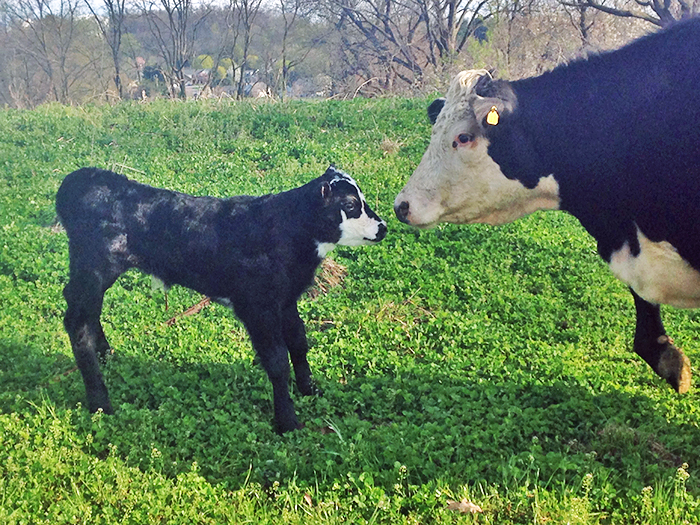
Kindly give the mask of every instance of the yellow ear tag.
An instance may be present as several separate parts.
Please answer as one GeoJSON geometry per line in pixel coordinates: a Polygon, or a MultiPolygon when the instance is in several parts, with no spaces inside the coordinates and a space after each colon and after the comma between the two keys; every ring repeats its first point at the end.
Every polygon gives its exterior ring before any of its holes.
{"type": "Polygon", "coordinates": [[[498,124],[499,122],[499,114],[496,106],[492,106],[488,114],[486,119],[487,123],[494,126],[498,124]]]}

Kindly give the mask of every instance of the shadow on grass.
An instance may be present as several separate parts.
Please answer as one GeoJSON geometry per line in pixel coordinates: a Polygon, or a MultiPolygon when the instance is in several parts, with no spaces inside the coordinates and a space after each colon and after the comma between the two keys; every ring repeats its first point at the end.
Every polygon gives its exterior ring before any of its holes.
{"type": "MultiPolygon", "coordinates": [[[[114,354],[103,367],[116,412],[115,416],[89,415],[85,409],[83,384],[70,356],[58,353],[48,355],[17,339],[0,339],[0,411],[36,415],[38,405],[51,404],[56,415],[70,417],[85,453],[99,457],[115,452],[129,465],[173,476],[190,469],[194,461],[207,480],[233,490],[253,481],[267,488],[277,481],[327,489],[354,473],[369,472],[376,484],[390,491],[405,470],[407,483],[424,484],[439,480],[462,485],[483,482],[503,485],[533,476],[550,484],[571,482],[589,472],[605,470],[626,479],[635,491],[684,462],[696,465],[700,459],[700,434],[697,419],[677,422],[657,400],[612,389],[598,392],[565,379],[547,385],[537,381],[485,378],[476,371],[413,366],[376,371],[352,370],[344,384],[328,381],[322,369],[315,372],[324,396],[307,398],[292,394],[304,429],[279,437],[272,429],[271,387],[263,371],[248,358],[229,363],[175,363],[114,354]]],[[[697,492],[697,482],[688,485],[697,492]]]]}

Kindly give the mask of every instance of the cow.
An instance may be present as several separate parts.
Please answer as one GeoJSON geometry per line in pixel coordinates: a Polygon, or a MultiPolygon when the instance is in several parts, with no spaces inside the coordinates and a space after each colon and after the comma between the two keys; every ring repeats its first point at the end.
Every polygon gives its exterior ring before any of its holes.
{"type": "Polygon", "coordinates": [[[617,50],[581,58],[534,77],[511,81],[496,79],[486,70],[463,71],[455,76],[444,99],[436,99],[427,110],[433,126],[431,140],[417,168],[393,202],[398,220],[423,229],[441,222],[503,224],[539,210],[564,210],[576,217],[597,242],[598,251],[614,275],[630,287],[636,309],[636,327],[633,350],[680,394],[688,390],[691,383],[690,361],[665,333],[660,313],[660,303],[682,308],[700,307],[700,34],[700,19],[692,19],[640,38],[617,50]]]}
{"type": "Polygon", "coordinates": [[[114,172],[85,167],[66,176],[56,195],[56,210],[69,239],[69,280],[63,291],[67,306],[64,322],[86,390],[89,410],[114,413],[98,362],[110,349],[100,321],[104,294],[124,271],[134,267],[154,276],[168,286],[178,284],[200,292],[232,310],[243,323],[273,387],[274,419],[280,434],[300,427],[289,392],[290,356],[300,394],[311,395],[315,390],[307,357],[308,348],[304,324],[297,311],[297,301],[304,290],[313,282],[314,274],[324,257],[337,245],[353,246],[380,242],[387,233],[386,223],[371,210],[355,180],[332,165],[323,175],[298,188],[278,194],[221,198],[194,196],[140,184],[114,172]]]}

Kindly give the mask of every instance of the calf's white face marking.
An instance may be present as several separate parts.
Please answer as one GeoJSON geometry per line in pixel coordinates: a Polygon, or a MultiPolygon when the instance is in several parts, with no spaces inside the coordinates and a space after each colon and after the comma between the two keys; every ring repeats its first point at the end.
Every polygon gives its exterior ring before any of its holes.
{"type": "Polygon", "coordinates": [[[340,191],[347,194],[342,200],[340,213],[341,221],[339,225],[340,237],[337,243],[317,243],[317,254],[322,260],[336,245],[355,246],[372,244],[382,240],[386,232],[386,223],[371,211],[362,192],[354,179],[342,171],[333,168],[336,173],[335,177],[329,181],[331,192],[340,191]],[[341,188],[343,184],[349,185],[351,191],[347,191],[348,186],[341,188]]]}
{"type": "Polygon", "coordinates": [[[488,154],[488,139],[483,136],[475,108],[491,104],[474,92],[474,88],[479,78],[487,73],[484,69],[460,72],[452,82],[445,103],[434,124],[430,143],[420,163],[407,183],[395,200],[395,206],[408,202],[407,223],[419,227],[430,227],[440,222],[502,224],[511,221],[540,209],[559,209],[559,187],[553,176],[542,178],[536,188],[528,189],[519,181],[506,178],[498,165],[488,154]]]}
{"type": "Polygon", "coordinates": [[[667,304],[680,308],[695,308],[700,307],[700,273],[692,267],[680,256],[675,248],[669,242],[651,242],[641,231],[637,230],[637,235],[640,247],[640,252],[636,257],[631,254],[629,244],[625,243],[622,248],[612,254],[609,266],[612,272],[616,277],[630,286],[640,297],[649,302],[659,304],[667,304]]]}
{"type": "Polygon", "coordinates": [[[353,202],[354,208],[342,209],[341,212],[342,221],[340,225],[341,236],[338,242],[339,245],[354,246],[372,244],[378,240],[380,230],[382,225],[386,228],[386,223],[373,213],[370,215],[368,206],[366,200],[357,183],[353,180],[349,178],[348,182],[355,187],[359,200],[353,202]],[[359,216],[356,215],[359,210],[359,216]]]}

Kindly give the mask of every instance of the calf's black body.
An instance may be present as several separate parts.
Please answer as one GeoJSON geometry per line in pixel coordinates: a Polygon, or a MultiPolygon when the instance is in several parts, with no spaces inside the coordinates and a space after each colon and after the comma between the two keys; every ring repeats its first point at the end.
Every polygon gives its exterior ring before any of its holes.
{"type": "Polygon", "coordinates": [[[343,243],[341,226],[349,215],[342,211],[349,201],[359,201],[367,223],[377,225],[361,243],[378,242],[386,233],[386,226],[366,205],[357,186],[350,177],[331,167],[324,175],[298,188],[283,193],[258,197],[242,196],[227,198],[199,197],[139,184],[113,172],[85,167],[68,175],[57,192],[56,209],[69,238],[70,278],[64,291],[67,307],[64,323],[85,385],[90,411],[102,409],[107,413],[114,412],[99,366],[99,358],[110,349],[100,322],[104,292],[129,268],[136,268],[160,278],[166,285],[178,284],[195,290],[232,309],[246,327],[253,345],[272,384],[276,425],[281,433],[300,427],[288,389],[290,355],[299,391],[306,396],[313,392],[304,324],[297,311],[297,300],[313,280],[314,273],[325,254],[319,247],[343,243]]]}

